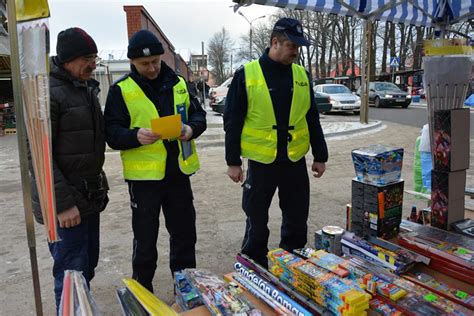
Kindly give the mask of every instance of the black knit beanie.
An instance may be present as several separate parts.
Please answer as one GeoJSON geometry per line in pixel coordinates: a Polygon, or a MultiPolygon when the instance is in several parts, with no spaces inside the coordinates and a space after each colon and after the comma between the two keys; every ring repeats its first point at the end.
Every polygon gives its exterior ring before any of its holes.
{"type": "Polygon", "coordinates": [[[58,34],[56,52],[57,50],[57,61],[61,64],[71,61],[79,57],[93,54],[97,54],[98,50],[96,44],[92,38],[85,31],[78,27],[74,27],[62,31],[58,34]]]}
{"type": "Polygon", "coordinates": [[[158,38],[151,32],[147,30],[141,30],[133,34],[129,41],[127,56],[130,59],[155,55],[160,55],[164,53],[164,50],[162,45],[158,38]]]}

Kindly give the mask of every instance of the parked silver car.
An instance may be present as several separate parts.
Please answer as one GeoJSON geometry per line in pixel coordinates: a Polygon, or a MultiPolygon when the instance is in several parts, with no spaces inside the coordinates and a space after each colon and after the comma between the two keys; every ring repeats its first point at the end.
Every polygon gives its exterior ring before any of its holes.
{"type": "MultiPolygon", "coordinates": [[[[391,106],[395,105],[403,108],[407,108],[411,102],[411,95],[406,92],[401,90],[398,86],[392,83],[388,82],[369,82],[369,104],[373,103],[375,107],[391,106]]],[[[360,87],[356,94],[360,95],[360,87]]]]}
{"type": "Polygon", "coordinates": [[[315,93],[324,96],[328,97],[332,107],[331,111],[337,111],[352,112],[355,114],[360,114],[360,98],[352,93],[347,87],[341,84],[321,84],[317,85],[313,88],[315,93]]]}

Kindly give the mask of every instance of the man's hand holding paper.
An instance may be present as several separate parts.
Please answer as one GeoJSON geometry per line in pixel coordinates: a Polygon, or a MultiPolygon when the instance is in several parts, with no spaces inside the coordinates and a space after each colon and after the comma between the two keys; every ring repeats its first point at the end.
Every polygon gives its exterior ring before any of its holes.
{"type": "Polygon", "coordinates": [[[193,130],[192,129],[189,125],[183,124],[180,137],[178,138],[182,141],[188,141],[192,138],[193,134],[193,130]]]}
{"type": "Polygon", "coordinates": [[[138,130],[137,137],[138,141],[143,145],[153,144],[155,142],[160,139],[160,136],[154,133],[153,132],[151,129],[147,128],[141,128],[138,130]]]}

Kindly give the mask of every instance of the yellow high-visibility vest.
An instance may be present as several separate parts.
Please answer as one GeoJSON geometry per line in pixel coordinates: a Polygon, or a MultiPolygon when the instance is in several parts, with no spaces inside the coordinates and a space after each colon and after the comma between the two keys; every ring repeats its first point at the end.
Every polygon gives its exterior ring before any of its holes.
{"type": "MultiPolygon", "coordinates": [[[[261,68],[258,59],[248,63],[244,66],[245,80],[248,103],[248,108],[241,136],[241,155],[249,159],[266,164],[272,163],[276,158],[277,154],[277,125],[273,106],[270,94],[261,68]]],[[[288,129],[289,139],[287,149],[289,159],[294,162],[298,161],[308,152],[310,143],[306,115],[309,110],[311,105],[308,78],[305,69],[301,66],[296,64],[292,64],[293,86],[293,93],[288,127],[278,127],[288,129]]]]}
{"type": "MultiPolygon", "coordinates": [[[[162,180],[165,176],[167,152],[162,140],[159,140],[152,144],[144,145],[136,148],[120,151],[123,168],[123,172],[125,180],[162,180]]],[[[151,128],[151,120],[159,117],[158,111],[153,103],[145,94],[138,84],[130,77],[118,83],[118,85],[121,89],[122,95],[130,115],[130,129],[139,128],[151,128]]],[[[178,140],[179,152],[178,159],[180,170],[185,174],[189,175],[195,173],[200,167],[194,140],[190,140],[192,152],[186,159],[183,159],[183,143],[178,140]]],[[[187,115],[190,104],[186,83],[183,78],[179,77],[180,81],[173,87],[174,109],[174,113],[178,114],[178,108],[184,106],[187,115]]]]}

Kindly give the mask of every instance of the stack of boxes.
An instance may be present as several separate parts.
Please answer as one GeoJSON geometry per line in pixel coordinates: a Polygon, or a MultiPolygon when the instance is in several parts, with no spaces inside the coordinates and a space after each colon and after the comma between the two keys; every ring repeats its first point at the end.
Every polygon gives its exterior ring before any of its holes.
{"type": "Polygon", "coordinates": [[[434,134],[432,147],[433,159],[432,182],[431,198],[432,200],[432,220],[431,225],[443,229],[449,230],[452,223],[464,219],[464,190],[466,182],[466,171],[469,167],[470,143],[469,139],[470,135],[469,129],[470,125],[470,109],[461,109],[440,110],[434,111],[434,126],[433,130],[434,134]]]}
{"type": "Polygon", "coordinates": [[[351,224],[350,228],[356,235],[367,238],[373,236],[389,239],[395,237],[398,233],[402,215],[404,181],[400,179],[403,160],[403,149],[381,145],[372,145],[367,147],[358,149],[352,151],[352,157],[356,173],[356,177],[352,182],[352,207],[350,217],[351,224]]]}

